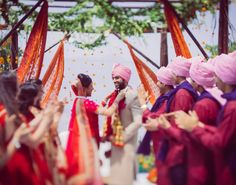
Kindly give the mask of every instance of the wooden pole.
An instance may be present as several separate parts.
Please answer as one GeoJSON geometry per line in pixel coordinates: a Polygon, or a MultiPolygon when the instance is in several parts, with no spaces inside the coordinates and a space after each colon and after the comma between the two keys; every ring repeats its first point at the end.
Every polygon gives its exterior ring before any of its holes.
{"type": "Polygon", "coordinates": [[[162,31],[161,34],[161,41],[160,48],[161,46],[160,51],[160,66],[167,66],[168,64],[168,50],[167,35],[167,31],[162,31]]]}
{"type": "Polygon", "coordinates": [[[219,22],[219,26],[218,43],[218,54],[225,53],[227,54],[228,52],[228,20],[228,0],[220,0],[220,9],[219,22]]]}
{"type": "Polygon", "coordinates": [[[12,33],[11,44],[11,65],[12,69],[16,69],[18,66],[18,34],[16,30],[12,33]]]}
{"type": "MultiPolygon", "coordinates": [[[[18,66],[18,54],[19,50],[18,47],[18,33],[16,30],[12,33],[11,40],[11,65],[12,69],[16,69],[18,66]]],[[[13,0],[13,4],[16,5],[18,2],[18,0],[13,0]]]]}
{"type": "Polygon", "coordinates": [[[8,33],[0,42],[0,46],[2,46],[2,45],[12,34],[12,32],[13,34],[15,30],[16,32],[16,30],[28,17],[43,1],[46,1],[44,0],[39,0],[26,14],[23,18],[22,16],[22,19],[14,25],[14,26],[8,33]]]}
{"type": "Polygon", "coordinates": [[[63,39],[62,39],[56,43],[54,44],[44,51],[45,54],[47,52],[60,43],[61,43],[62,40],[68,40],[69,39],[71,35],[70,34],[66,34],[63,39]]]}
{"type": "MultiPolygon", "coordinates": [[[[153,61],[149,58],[136,48],[130,44],[129,44],[132,48],[134,50],[138,53],[149,62],[155,67],[158,69],[161,67],[159,66],[153,61]]],[[[121,37],[119,34],[115,33],[113,33],[115,36],[124,42],[125,42],[121,37]]]]}

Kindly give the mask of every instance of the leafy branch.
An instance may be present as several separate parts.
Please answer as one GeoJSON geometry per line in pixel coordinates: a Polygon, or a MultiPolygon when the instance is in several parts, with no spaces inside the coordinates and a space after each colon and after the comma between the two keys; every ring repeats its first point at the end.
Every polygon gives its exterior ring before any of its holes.
{"type": "MultiPolygon", "coordinates": [[[[109,30],[113,32],[119,33],[122,37],[134,35],[140,35],[146,31],[144,30],[152,30],[158,28],[165,28],[166,24],[161,3],[156,3],[155,7],[144,8],[137,10],[112,6],[108,1],[102,0],[85,0],[81,1],[78,1],[76,5],[65,12],[61,13],[49,13],[49,22],[48,29],[52,31],[59,31],[72,34],[76,32],[83,33],[94,33],[100,35],[92,43],[78,42],[74,42],[77,47],[86,48],[84,47],[91,48],[96,47],[106,43],[105,38],[106,32],[109,30]]],[[[204,12],[208,10],[214,13],[219,0],[181,0],[180,3],[174,3],[173,6],[186,23],[190,22],[194,19],[196,19],[196,12],[200,11],[204,12]]],[[[10,24],[14,24],[20,16],[26,13],[30,8],[19,2],[17,8],[9,8],[9,20],[10,24]]],[[[25,23],[21,30],[30,31],[31,28],[37,14],[36,11],[30,18],[30,20],[25,23]]]]}

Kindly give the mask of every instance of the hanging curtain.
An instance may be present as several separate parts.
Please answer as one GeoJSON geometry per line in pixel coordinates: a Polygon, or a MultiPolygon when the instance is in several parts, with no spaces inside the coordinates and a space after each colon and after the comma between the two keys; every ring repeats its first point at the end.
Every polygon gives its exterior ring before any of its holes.
{"type": "Polygon", "coordinates": [[[127,45],[128,47],[133,60],[137,71],[140,79],[142,83],[143,84],[145,89],[148,93],[150,97],[150,100],[151,104],[154,104],[156,100],[159,95],[159,91],[156,84],[157,84],[157,78],[154,72],[145,64],[136,56],[130,44],[126,41],[124,41],[127,45]]]}
{"type": "Polygon", "coordinates": [[[168,28],[171,34],[172,40],[174,45],[176,56],[182,56],[187,58],[191,58],[191,54],[183,36],[182,32],[179,26],[179,23],[174,13],[172,8],[167,1],[168,0],[161,0],[161,1],[164,5],[164,11],[168,28]]]}
{"type": "Polygon", "coordinates": [[[43,98],[41,104],[43,107],[47,104],[49,100],[54,98],[58,96],[62,84],[64,72],[64,39],[63,39],[60,44],[49,66],[42,80],[42,81],[44,88],[44,92],[43,98]]]}
{"type": "Polygon", "coordinates": [[[49,2],[45,1],[38,15],[31,32],[21,61],[19,66],[17,70],[17,74],[19,82],[21,83],[31,78],[33,78],[38,79],[41,71],[44,54],[46,41],[48,24],[48,3],[49,2]]]}

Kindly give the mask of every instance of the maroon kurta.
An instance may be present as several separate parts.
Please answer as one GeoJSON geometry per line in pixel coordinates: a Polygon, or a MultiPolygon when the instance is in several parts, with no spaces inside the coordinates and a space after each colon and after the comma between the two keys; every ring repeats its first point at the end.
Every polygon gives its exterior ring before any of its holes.
{"type": "MultiPolygon", "coordinates": [[[[165,160],[168,167],[168,172],[170,176],[171,184],[177,185],[178,184],[182,185],[186,184],[187,180],[186,163],[187,162],[186,157],[186,150],[183,144],[167,133],[166,136],[170,137],[169,138],[169,149],[165,160]]],[[[176,93],[173,98],[170,105],[170,109],[169,112],[172,112],[180,110],[187,112],[191,109],[195,101],[194,96],[187,90],[183,88],[180,88],[176,93]]],[[[172,118],[171,122],[173,129],[177,127],[173,119],[172,118]]]]}
{"type": "MultiPolygon", "coordinates": [[[[204,147],[188,134],[179,129],[175,128],[171,128],[167,130],[168,134],[169,134],[187,146],[187,159],[188,181],[188,185],[209,185],[207,184],[213,185],[214,183],[214,175],[213,156],[211,152],[207,149],[204,147]]],[[[194,111],[196,111],[200,121],[206,124],[215,125],[216,125],[216,119],[220,108],[220,104],[215,100],[211,98],[206,97],[196,102],[193,108],[194,111]]]]}
{"type": "Polygon", "coordinates": [[[218,185],[236,185],[236,179],[235,174],[233,176],[233,172],[235,173],[236,149],[236,101],[232,100],[227,102],[223,110],[221,120],[217,128],[210,126],[206,126],[203,128],[198,127],[194,129],[192,133],[195,137],[194,138],[202,143],[206,147],[210,149],[214,152],[216,172],[216,181],[218,185]]]}
{"type": "MultiPolygon", "coordinates": [[[[164,101],[160,107],[156,112],[152,112],[148,110],[148,109],[143,112],[143,118],[144,122],[149,118],[150,118],[154,119],[158,117],[162,114],[165,113],[166,109],[166,106],[167,100],[164,100],[164,101]]],[[[151,136],[153,143],[154,153],[157,154],[159,146],[160,140],[162,138],[161,134],[162,135],[160,131],[153,131],[152,133],[151,131],[151,136]]]]}
{"type": "MultiPolygon", "coordinates": [[[[161,130],[157,130],[159,131],[155,131],[151,132],[151,136],[153,143],[153,147],[155,156],[155,160],[158,173],[157,184],[160,185],[170,185],[168,174],[168,169],[166,163],[165,165],[165,161],[161,161],[157,159],[158,154],[162,138],[163,138],[163,134],[161,130]]],[[[144,111],[143,116],[143,120],[145,120],[149,117],[153,119],[157,118],[158,117],[163,113],[165,113],[166,109],[167,100],[164,100],[160,107],[156,112],[152,112],[148,110],[144,111]]]]}
{"type": "MultiPolygon", "coordinates": [[[[188,91],[184,89],[181,89],[177,91],[177,92],[171,103],[170,110],[170,112],[172,112],[180,110],[187,112],[191,109],[194,103],[194,99],[193,97],[188,91]]],[[[172,138],[170,142],[170,145],[166,160],[168,165],[171,167],[176,165],[184,163],[185,154],[184,153],[184,145],[176,140],[175,138],[172,138]]],[[[176,127],[174,120],[171,120],[171,123],[173,127],[176,127]]]]}

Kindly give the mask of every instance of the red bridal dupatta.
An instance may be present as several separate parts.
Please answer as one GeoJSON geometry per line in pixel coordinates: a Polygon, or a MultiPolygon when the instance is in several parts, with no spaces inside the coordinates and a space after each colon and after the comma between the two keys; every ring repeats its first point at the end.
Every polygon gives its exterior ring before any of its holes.
{"type": "Polygon", "coordinates": [[[101,178],[99,172],[99,165],[98,152],[96,144],[92,137],[85,109],[84,108],[84,100],[79,98],[75,99],[73,106],[71,118],[69,125],[69,135],[66,149],[66,153],[68,164],[67,177],[68,181],[67,181],[69,185],[87,185],[91,184],[96,185],[102,185],[101,178]]]}

